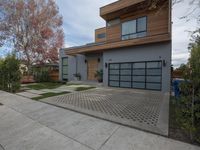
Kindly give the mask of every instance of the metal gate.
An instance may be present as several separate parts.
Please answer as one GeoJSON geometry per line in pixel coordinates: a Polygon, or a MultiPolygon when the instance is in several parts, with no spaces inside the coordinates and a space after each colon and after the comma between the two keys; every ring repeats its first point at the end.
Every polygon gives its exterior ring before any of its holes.
{"type": "Polygon", "coordinates": [[[160,91],[162,87],[162,62],[160,61],[146,61],[144,62],[138,62],[118,63],[110,63],[109,66],[109,72],[108,76],[109,80],[109,86],[114,87],[130,88],[141,89],[156,90],[160,91]]]}

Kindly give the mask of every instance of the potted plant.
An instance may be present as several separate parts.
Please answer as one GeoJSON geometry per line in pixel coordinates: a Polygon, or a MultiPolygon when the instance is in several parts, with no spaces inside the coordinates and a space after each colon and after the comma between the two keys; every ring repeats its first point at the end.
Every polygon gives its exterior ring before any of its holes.
{"type": "Polygon", "coordinates": [[[74,80],[79,81],[81,80],[81,74],[79,73],[77,73],[72,76],[74,76],[74,80]]]}
{"type": "Polygon", "coordinates": [[[96,79],[97,77],[98,82],[103,82],[103,70],[102,69],[98,71],[96,71],[95,76],[96,79]]]}

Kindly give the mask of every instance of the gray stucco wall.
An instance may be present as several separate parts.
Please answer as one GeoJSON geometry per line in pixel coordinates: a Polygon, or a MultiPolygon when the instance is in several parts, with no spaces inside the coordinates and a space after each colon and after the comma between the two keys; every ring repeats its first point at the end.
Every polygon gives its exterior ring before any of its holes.
{"type": "Polygon", "coordinates": [[[80,73],[81,75],[81,80],[84,80],[82,81],[87,80],[87,64],[85,62],[85,55],[80,55],[80,54],[76,56],[77,66],[77,73],[80,73]]]}
{"type": "Polygon", "coordinates": [[[60,49],[59,52],[59,80],[62,81],[62,58],[65,57],[66,57],[63,49],[60,49]]]}
{"type": "Polygon", "coordinates": [[[73,81],[74,79],[73,74],[80,73],[81,75],[81,80],[86,81],[87,79],[87,62],[86,64],[85,60],[96,59],[100,58],[99,66],[98,66],[97,70],[103,69],[103,61],[102,54],[89,54],[83,55],[79,54],[75,56],[71,56],[65,55],[64,51],[65,50],[61,49],[59,55],[60,55],[59,60],[59,78],[61,82],[62,80],[62,58],[67,57],[68,59],[68,79],[69,81],[73,81]]]}
{"type": "MultiPolygon", "coordinates": [[[[165,60],[167,63],[165,67],[163,67],[162,72],[162,91],[165,92],[169,92],[170,90],[171,67],[171,42],[166,42],[164,43],[154,44],[138,46],[131,47],[125,48],[121,48],[104,52],[103,55],[103,64],[105,67],[105,63],[111,63],[128,62],[147,61],[165,60]]],[[[108,66],[106,69],[104,66],[104,78],[103,76],[105,86],[108,86],[108,66]]]]}
{"type": "Polygon", "coordinates": [[[70,81],[74,80],[73,74],[77,73],[81,73],[82,80],[86,81],[87,79],[87,63],[85,63],[85,60],[93,59],[97,59],[100,58],[100,62],[98,68],[98,70],[103,69],[104,74],[103,78],[105,87],[106,86],[108,86],[108,68],[105,67],[105,63],[110,63],[129,62],[148,61],[152,61],[165,60],[166,64],[165,68],[163,65],[162,74],[162,91],[165,92],[169,92],[170,90],[171,68],[171,42],[164,42],[166,43],[152,44],[140,46],[137,46],[125,48],[121,48],[108,51],[105,51],[102,57],[102,54],[88,54],[84,55],[68,56],[65,55],[63,50],[61,48],[60,53],[60,64],[59,68],[60,72],[60,80],[62,80],[62,57],[68,57],[68,80],[70,81]]]}
{"type": "Polygon", "coordinates": [[[59,54],[59,80],[62,81],[62,58],[63,58],[67,57],[68,59],[68,79],[69,81],[73,80],[73,74],[77,73],[76,72],[76,57],[72,56],[65,55],[65,53],[63,49],[60,49],[59,54]]]}

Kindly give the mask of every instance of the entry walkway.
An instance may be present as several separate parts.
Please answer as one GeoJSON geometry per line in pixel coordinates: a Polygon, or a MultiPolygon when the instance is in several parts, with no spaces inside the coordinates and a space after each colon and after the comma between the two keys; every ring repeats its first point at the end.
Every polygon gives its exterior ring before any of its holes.
{"type": "Polygon", "coordinates": [[[148,133],[134,129],[126,127],[113,123],[71,111],[43,103],[30,100],[30,99],[0,91],[0,103],[5,104],[0,106],[0,143],[4,148],[6,150],[200,150],[200,148],[192,145],[180,142],[160,136],[148,133]]]}

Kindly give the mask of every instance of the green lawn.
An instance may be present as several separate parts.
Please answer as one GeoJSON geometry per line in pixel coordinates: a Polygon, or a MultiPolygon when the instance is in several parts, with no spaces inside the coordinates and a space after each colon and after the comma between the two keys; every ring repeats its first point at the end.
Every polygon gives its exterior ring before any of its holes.
{"type": "Polygon", "coordinates": [[[51,93],[46,93],[41,95],[41,96],[33,98],[31,99],[35,100],[38,100],[50,97],[61,95],[69,93],[69,92],[53,93],[49,92],[51,93]]]}
{"type": "Polygon", "coordinates": [[[94,87],[78,87],[74,90],[78,91],[82,91],[92,89],[96,88],[94,87]]]}
{"type": "Polygon", "coordinates": [[[82,85],[79,83],[67,83],[67,86],[74,85],[82,85]]]}
{"type": "Polygon", "coordinates": [[[62,84],[63,86],[63,83],[50,82],[46,82],[42,83],[38,83],[25,86],[31,89],[37,90],[44,89],[52,89],[60,87],[62,84]]]}

